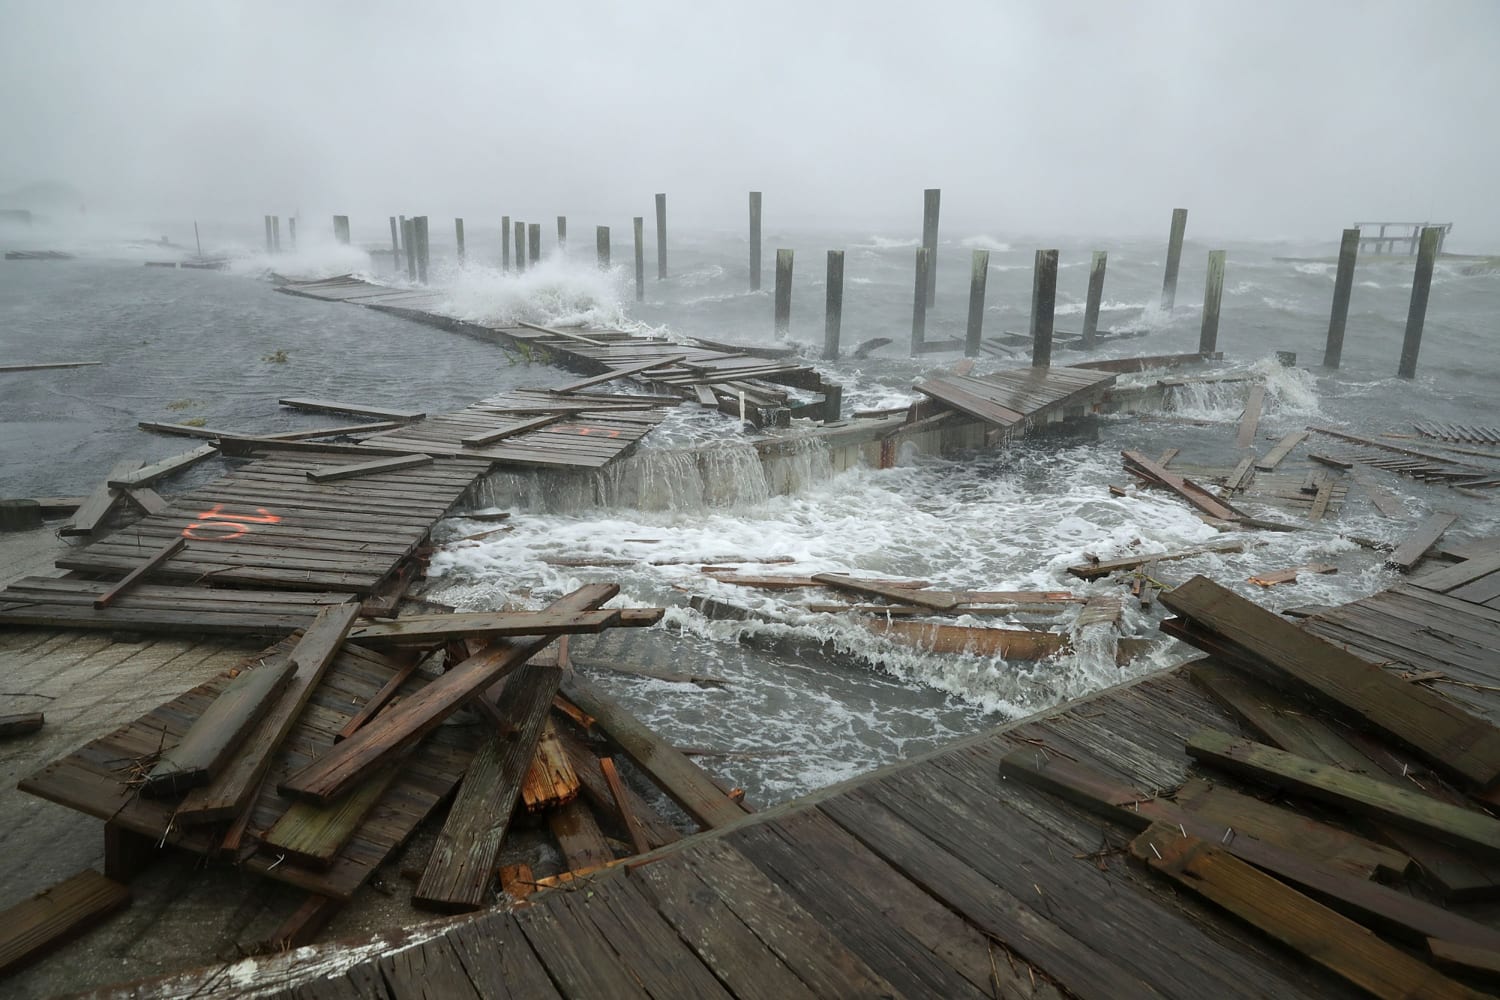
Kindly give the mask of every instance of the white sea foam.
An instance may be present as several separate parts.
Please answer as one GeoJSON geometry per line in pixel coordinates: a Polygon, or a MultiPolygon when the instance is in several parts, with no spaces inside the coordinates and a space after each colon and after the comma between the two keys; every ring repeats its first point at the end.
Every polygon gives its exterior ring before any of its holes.
{"type": "Polygon", "coordinates": [[[921,245],[920,238],[893,238],[877,235],[871,235],[867,243],[851,244],[856,247],[878,250],[913,248],[921,245]]]}
{"type": "Polygon", "coordinates": [[[1336,265],[1324,262],[1303,262],[1294,265],[1294,270],[1302,274],[1324,276],[1333,276],[1336,265]]]}
{"type": "Polygon", "coordinates": [[[557,326],[582,324],[599,327],[617,327],[627,321],[621,293],[623,270],[600,271],[596,266],[562,257],[550,257],[520,273],[505,273],[493,268],[472,265],[434,276],[439,280],[445,279],[443,311],[459,319],[497,325],[525,322],[557,326]]]}
{"type": "Polygon", "coordinates": [[[1012,245],[992,236],[982,234],[963,238],[958,242],[961,247],[972,249],[984,249],[999,252],[1008,252],[1012,250],[1012,245]]]}

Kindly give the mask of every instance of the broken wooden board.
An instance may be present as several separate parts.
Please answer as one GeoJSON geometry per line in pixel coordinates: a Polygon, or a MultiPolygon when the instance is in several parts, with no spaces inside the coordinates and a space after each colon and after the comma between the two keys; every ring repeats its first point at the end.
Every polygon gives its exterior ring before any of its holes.
{"type": "Polygon", "coordinates": [[[132,897],[129,888],[90,869],[85,870],[0,913],[0,975],[8,974],[47,951],[76,937],[129,903],[132,897]]]}
{"type": "Polygon", "coordinates": [[[1287,457],[1294,448],[1308,437],[1308,432],[1304,430],[1287,433],[1265,456],[1254,463],[1255,469],[1263,471],[1272,471],[1287,457]]]}
{"type": "Polygon", "coordinates": [[[283,398],[278,400],[279,405],[305,411],[358,416],[405,423],[421,420],[426,414],[422,411],[402,411],[366,405],[324,400],[300,398],[283,398]]]}
{"type": "Polygon", "coordinates": [[[1236,447],[1245,449],[1253,447],[1266,391],[1265,385],[1254,385],[1248,394],[1247,401],[1238,426],[1236,447]]]}
{"type": "Polygon", "coordinates": [[[480,432],[460,438],[460,444],[466,447],[482,447],[545,427],[565,419],[569,415],[565,413],[539,415],[533,418],[519,421],[514,424],[489,431],[480,432]]]}
{"type": "Polygon", "coordinates": [[[460,637],[478,637],[489,638],[596,633],[612,627],[647,627],[659,621],[665,609],[660,608],[598,610],[576,614],[565,614],[543,611],[478,612],[435,615],[415,615],[357,626],[350,631],[349,640],[367,645],[417,645],[436,644],[460,637]]]}
{"type": "Polygon", "coordinates": [[[59,535],[88,535],[93,533],[108,514],[120,496],[119,492],[109,485],[109,481],[121,479],[141,466],[140,459],[126,459],[118,462],[112,467],[105,480],[89,493],[82,504],[74,513],[69,522],[58,529],[59,535]]]}
{"type": "Polygon", "coordinates": [[[588,806],[582,801],[576,800],[547,813],[547,823],[570,872],[582,872],[601,868],[615,861],[615,855],[588,806]]]}
{"type": "Polygon", "coordinates": [[[1436,512],[1425,520],[1412,534],[1402,541],[1386,560],[1387,565],[1404,572],[1410,572],[1427,554],[1457,518],[1456,513],[1436,512]]]}
{"type": "Polygon", "coordinates": [[[1281,681],[1302,685],[1343,710],[1415,750],[1436,767],[1459,776],[1480,789],[1491,785],[1500,774],[1500,730],[1467,712],[1447,698],[1404,681],[1327,640],[1319,638],[1200,575],[1162,596],[1163,604],[1189,621],[1187,640],[1194,643],[1196,634],[1210,637],[1211,653],[1227,642],[1232,656],[1247,658],[1253,664],[1267,668],[1281,681]]]}
{"type": "Polygon", "coordinates": [[[1431,967],[1371,934],[1366,928],[1307,897],[1220,848],[1163,824],[1154,825],[1131,842],[1131,854],[1181,887],[1216,904],[1347,981],[1383,999],[1406,1000],[1413,997],[1478,999],[1483,995],[1441,975],[1431,967]]]}
{"type": "Polygon", "coordinates": [[[1085,563],[1067,567],[1071,575],[1087,580],[1097,579],[1121,571],[1137,569],[1150,563],[1175,561],[1206,554],[1240,553],[1245,551],[1245,544],[1237,542],[1231,542],[1214,545],[1203,546],[1172,552],[1147,554],[1114,560],[1085,563]]]}
{"type": "Polygon", "coordinates": [[[407,758],[415,748],[414,743],[391,758],[388,762],[364,775],[336,800],[325,804],[302,801],[292,802],[273,826],[260,837],[262,851],[316,870],[327,870],[396,779],[407,758]]]}
{"type": "Polygon", "coordinates": [[[106,608],[118,597],[186,546],[186,539],[179,537],[168,542],[147,558],[143,563],[92,601],[96,610],[106,608]]]}
{"type": "Polygon", "coordinates": [[[1439,801],[1423,794],[1336,767],[1321,764],[1279,749],[1205,728],[1187,740],[1187,751],[1193,758],[1269,786],[1331,803],[1348,811],[1423,833],[1443,842],[1492,857],[1500,857],[1500,822],[1484,813],[1439,801]]]}
{"type": "Polygon", "coordinates": [[[0,715],[0,738],[9,738],[29,734],[40,730],[44,724],[45,720],[44,713],[39,711],[0,715]]]}
{"type": "MultiPolygon", "coordinates": [[[[497,639],[482,651],[454,667],[377,720],[371,722],[301,770],[282,781],[278,788],[284,796],[328,803],[350,786],[361,774],[421,738],[470,700],[547,646],[551,637],[497,639]]],[[[616,585],[589,584],[553,603],[548,610],[563,612],[594,610],[619,593],[616,585]]]]}
{"type": "Polygon", "coordinates": [[[401,456],[394,456],[363,463],[328,466],[305,471],[306,478],[312,482],[321,483],[391,472],[431,465],[433,461],[432,456],[417,454],[401,456]]]}
{"type": "Polygon", "coordinates": [[[603,373],[550,389],[555,394],[563,395],[618,379],[640,374],[652,370],[669,368],[687,359],[686,354],[676,354],[653,359],[619,368],[611,368],[603,373]]]}
{"type": "Polygon", "coordinates": [[[1128,450],[1122,452],[1126,469],[1151,483],[1167,488],[1194,507],[1211,517],[1231,522],[1240,520],[1243,516],[1240,512],[1216,498],[1211,492],[1191,480],[1165,469],[1142,453],[1128,450]]]}
{"type": "Polygon", "coordinates": [[[1273,572],[1255,575],[1248,578],[1248,582],[1267,588],[1279,584],[1296,582],[1300,575],[1321,575],[1334,574],[1338,572],[1337,567],[1330,564],[1318,563],[1310,563],[1273,572]]]}
{"type": "Polygon", "coordinates": [[[934,596],[921,589],[911,588],[897,588],[841,574],[822,573],[813,575],[811,579],[818,584],[863,595],[879,597],[898,603],[911,603],[938,610],[950,610],[959,602],[946,594],[934,596]]]}
{"type": "MultiPolygon", "coordinates": [[[[824,586],[810,576],[776,575],[752,575],[705,566],[702,572],[719,582],[762,589],[782,590],[824,586]]],[[[862,583],[903,590],[929,587],[929,581],[915,580],[859,578],[862,583]]]]}
{"type": "MultiPolygon", "coordinates": [[[[560,743],[579,780],[583,795],[601,815],[614,808],[614,796],[603,775],[599,759],[569,727],[561,727],[557,732],[560,743]]],[[[657,811],[627,785],[622,788],[625,798],[637,823],[642,827],[652,849],[680,840],[683,835],[662,818],[657,811]]]]}
{"type": "Polygon", "coordinates": [[[526,664],[508,678],[496,703],[508,728],[485,739],[470,766],[412,898],[413,906],[445,912],[462,912],[480,909],[488,904],[500,850],[563,672],[559,667],[526,664]]]}
{"type": "Polygon", "coordinates": [[[527,811],[534,813],[560,807],[574,800],[580,792],[579,779],[561,744],[556,725],[549,716],[544,722],[529,769],[522,786],[521,797],[527,811]]]}
{"type": "Polygon", "coordinates": [[[963,654],[1021,660],[1043,659],[1072,648],[1068,636],[1061,633],[1027,629],[1009,629],[873,619],[858,622],[861,626],[876,634],[902,645],[925,652],[947,655],[963,654]]]}
{"type": "Polygon", "coordinates": [[[110,487],[120,489],[136,489],[148,486],[172,475],[185,468],[218,454],[218,448],[213,445],[205,445],[184,453],[166,458],[151,464],[143,466],[125,475],[117,477],[111,475],[107,483],[110,487]]]}
{"type": "Polygon", "coordinates": [[[296,670],[296,664],[289,659],[242,671],[208,707],[176,745],[165,750],[145,780],[142,791],[151,796],[180,795],[195,787],[206,784],[221,773],[225,763],[254,726],[273,709],[296,670]]]}

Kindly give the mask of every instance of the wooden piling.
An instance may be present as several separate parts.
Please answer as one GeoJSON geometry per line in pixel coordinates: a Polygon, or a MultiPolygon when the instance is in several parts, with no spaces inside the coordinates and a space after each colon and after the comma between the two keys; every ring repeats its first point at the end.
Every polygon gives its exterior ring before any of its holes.
{"type": "Polygon", "coordinates": [[[928,247],[924,246],[917,249],[915,256],[915,274],[913,316],[912,320],[910,352],[912,356],[918,355],[921,351],[925,338],[925,328],[932,255],[928,247]]]}
{"type": "Polygon", "coordinates": [[[1091,349],[1096,346],[1098,321],[1107,262],[1107,253],[1103,251],[1094,251],[1092,256],[1085,311],[1082,328],[1082,348],[1091,349]]]}
{"type": "Polygon", "coordinates": [[[989,262],[989,250],[975,250],[972,255],[971,272],[971,282],[965,343],[965,357],[977,357],[981,344],[989,262]]]}
{"type": "Polygon", "coordinates": [[[349,217],[344,215],[334,215],[333,220],[335,237],[337,242],[346,245],[350,244],[350,236],[349,217]]]}
{"type": "Polygon", "coordinates": [[[557,229],[557,245],[560,253],[566,251],[567,235],[567,223],[566,216],[560,215],[556,217],[557,229]]]}
{"type": "Polygon", "coordinates": [[[926,273],[925,306],[932,306],[935,302],[936,256],[938,240],[940,197],[940,189],[925,189],[924,194],[924,211],[922,245],[928,252],[926,273]]]}
{"type": "Polygon", "coordinates": [[[528,225],[528,264],[533,267],[541,260],[541,224],[534,223],[528,225]]]}
{"type": "Polygon", "coordinates": [[[1224,276],[1226,251],[1216,250],[1209,253],[1199,350],[1199,354],[1208,354],[1217,350],[1217,341],[1224,276]]]}
{"type": "Polygon", "coordinates": [[[826,360],[838,359],[839,349],[844,278],[844,250],[830,250],[827,254],[826,304],[825,317],[825,339],[822,357],[826,360]]]}
{"type": "Polygon", "coordinates": [[[400,245],[400,239],[398,231],[398,221],[396,216],[389,216],[389,223],[391,235],[393,268],[398,274],[401,268],[400,245]]]}
{"type": "Polygon", "coordinates": [[[790,315],[794,253],[792,249],[777,249],[776,254],[776,266],[774,300],[774,316],[775,332],[777,336],[783,338],[789,335],[790,315]]]}
{"type": "Polygon", "coordinates": [[[515,221],[513,226],[514,242],[514,260],[516,272],[520,273],[526,271],[526,224],[521,221],[515,221]]]}
{"type": "Polygon", "coordinates": [[[752,292],[760,290],[761,284],[761,267],[762,261],[761,236],[762,192],[752,191],[749,195],[749,224],[750,288],[752,292]]]}
{"type": "Polygon", "coordinates": [[[1442,231],[1440,227],[1425,227],[1421,233],[1407,322],[1398,371],[1399,377],[1414,378],[1424,325],[1434,266],[1442,231]]]}
{"type": "Polygon", "coordinates": [[[1054,249],[1036,251],[1033,306],[1033,340],[1032,367],[1050,367],[1054,322],[1058,261],[1059,251],[1054,249]]]}
{"type": "Polygon", "coordinates": [[[1343,230],[1339,252],[1338,263],[1323,363],[1324,367],[1336,369],[1340,366],[1342,349],[1358,251],[1360,230],[1356,228],[1343,230]]]}
{"type": "Polygon", "coordinates": [[[416,260],[416,255],[413,251],[415,240],[415,220],[402,217],[401,225],[402,239],[405,249],[406,265],[408,280],[415,283],[417,279],[416,260]]]}
{"type": "Polygon", "coordinates": [[[458,263],[461,265],[465,262],[465,250],[464,227],[462,218],[455,218],[456,255],[458,263]]]}
{"type": "Polygon", "coordinates": [[[658,280],[666,280],[667,274],[666,193],[656,193],[655,198],[657,249],[658,267],[658,280]]]}
{"type": "MultiPolygon", "coordinates": [[[[297,244],[296,231],[296,217],[289,217],[288,220],[290,249],[295,253],[297,244]]],[[[201,258],[201,244],[198,251],[201,258]]],[[[195,224],[195,237],[196,235],[196,222],[195,224]]]]}
{"type": "Polygon", "coordinates": [[[273,244],[273,252],[277,253],[281,253],[280,228],[280,217],[273,215],[272,220],[273,244]]]}
{"type": "Polygon", "coordinates": [[[606,226],[597,226],[596,231],[596,248],[598,267],[602,270],[608,270],[611,265],[610,228],[606,226]]]}
{"type": "Polygon", "coordinates": [[[263,216],[264,227],[265,231],[265,246],[267,255],[273,252],[273,245],[271,221],[271,216],[268,214],[263,216]]]}
{"type": "Polygon", "coordinates": [[[1165,272],[1161,298],[1161,310],[1170,311],[1175,303],[1175,296],[1180,262],[1187,218],[1187,209],[1179,208],[1173,210],[1165,272]]]}
{"type": "Polygon", "coordinates": [[[511,268],[511,220],[508,215],[502,217],[501,227],[502,247],[502,272],[509,272],[511,268]]]}
{"type": "Polygon", "coordinates": [[[644,217],[633,217],[634,252],[636,302],[644,301],[644,217]]]}
{"type": "Polygon", "coordinates": [[[417,271],[419,281],[425,285],[428,281],[430,261],[429,248],[429,226],[428,217],[424,216],[414,217],[414,233],[416,237],[417,271]]]}

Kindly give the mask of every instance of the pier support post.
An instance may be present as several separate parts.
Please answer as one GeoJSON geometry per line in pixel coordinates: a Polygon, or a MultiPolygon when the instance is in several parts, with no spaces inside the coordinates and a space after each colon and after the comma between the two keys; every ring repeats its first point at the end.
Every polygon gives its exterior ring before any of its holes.
{"type": "Polygon", "coordinates": [[[1097,330],[1107,263],[1107,251],[1094,251],[1092,255],[1085,310],[1082,327],[1082,347],[1087,350],[1095,348],[1097,341],[1097,330]]]}
{"type": "Polygon", "coordinates": [[[407,219],[403,217],[401,222],[402,234],[402,239],[405,249],[406,265],[408,280],[413,283],[417,281],[416,256],[414,251],[415,239],[415,219],[407,219]]]}
{"type": "Polygon", "coordinates": [[[502,254],[502,272],[508,273],[511,268],[511,218],[507,215],[502,217],[501,226],[502,254]]]}
{"type": "Polygon", "coordinates": [[[844,250],[829,250],[827,256],[825,331],[825,337],[822,357],[826,360],[838,359],[841,330],[841,322],[844,276],[844,250]]]}
{"type": "Polygon", "coordinates": [[[1054,324],[1057,274],[1059,251],[1054,249],[1036,251],[1034,269],[1034,288],[1032,312],[1032,366],[1042,368],[1050,367],[1054,324]]]}
{"type": "Polygon", "coordinates": [[[911,331],[910,354],[915,357],[920,353],[925,340],[925,327],[932,254],[924,245],[916,250],[915,259],[915,277],[913,303],[913,314],[911,331]]]}
{"type": "Polygon", "coordinates": [[[526,271],[526,224],[518,220],[513,223],[515,261],[515,268],[518,273],[526,271]]]}
{"type": "Polygon", "coordinates": [[[1357,258],[1360,232],[1358,228],[1343,230],[1338,259],[1338,263],[1323,363],[1325,368],[1339,369],[1357,258]]]}
{"type": "Polygon", "coordinates": [[[265,231],[265,245],[266,253],[269,254],[273,252],[273,242],[272,233],[271,216],[268,214],[263,216],[264,227],[265,231]]]}
{"type": "Polygon", "coordinates": [[[633,217],[634,269],[636,302],[644,302],[644,217],[633,217]]]}
{"type": "Polygon", "coordinates": [[[416,237],[417,266],[418,280],[425,285],[428,281],[430,264],[429,241],[429,221],[427,216],[421,216],[414,219],[414,230],[416,237]]]}
{"type": "Polygon", "coordinates": [[[389,216],[389,223],[391,238],[391,245],[393,268],[399,275],[401,268],[401,243],[398,228],[398,220],[396,216],[389,216]]]}
{"type": "Polygon", "coordinates": [[[971,281],[965,342],[965,357],[976,357],[979,353],[982,341],[982,333],[989,263],[989,250],[975,250],[972,255],[971,272],[971,281]]]}
{"type": "Polygon", "coordinates": [[[794,252],[790,249],[777,249],[776,254],[776,265],[774,299],[774,322],[776,337],[785,339],[789,334],[794,252]]]}
{"type": "Polygon", "coordinates": [[[458,262],[461,267],[464,264],[466,255],[465,249],[464,226],[462,218],[455,218],[456,253],[458,262]]]}
{"type": "Polygon", "coordinates": [[[762,263],[761,232],[762,192],[752,191],[749,195],[749,239],[750,289],[753,292],[761,289],[761,267],[762,263]]]}
{"type": "Polygon", "coordinates": [[[536,223],[528,224],[528,265],[534,267],[541,261],[541,225],[536,223]]]}
{"type": "Polygon", "coordinates": [[[1160,302],[1162,311],[1169,311],[1175,306],[1175,296],[1188,210],[1183,208],[1173,210],[1162,293],[1160,302]]]}
{"type": "Polygon", "coordinates": [[[658,280],[665,280],[667,276],[667,244],[666,215],[666,193],[656,193],[655,199],[658,270],[658,280]]]}
{"type": "Polygon", "coordinates": [[[1407,322],[1398,371],[1399,377],[1414,379],[1437,251],[1442,236],[1440,227],[1425,227],[1421,233],[1407,322]]]}
{"type": "Polygon", "coordinates": [[[349,217],[342,215],[334,215],[333,219],[335,238],[338,243],[346,245],[350,244],[350,234],[349,217]]]}
{"type": "Polygon", "coordinates": [[[924,194],[924,208],[922,246],[928,251],[927,274],[925,292],[925,306],[932,306],[935,302],[936,258],[938,240],[940,197],[940,189],[925,189],[924,194]]]}
{"type": "Polygon", "coordinates": [[[566,216],[560,215],[556,217],[557,229],[557,244],[559,253],[566,252],[567,236],[567,223],[566,216]]]}
{"type": "MultiPolygon", "coordinates": [[[[297,244],[296,233],[296,217],[288,217],[289,239],[290,249],[295,253],[297,244]]],[[[201,247],[198,255],[201,255],[201,247]]]]}
{"type": "Polygon", "coordinates": [[[599,225],[596,229],[596,250],[598,267],[602,270],[608,270],[611,264],[610,227],[599,225]]]}
{"type": "Polygon", "coordinates": [[[280,226],[280,217],[273,215],[272,220],[273,244],[273,251],[279,254],[281,251],[280,226]]]}
{"type": "Polygon", "coordinates": [[[1225,267],[1226,250],[1216,250],[1209,253],[1199,348],[1199,354],[1210,354],[1216,350],[1225,267]]]}

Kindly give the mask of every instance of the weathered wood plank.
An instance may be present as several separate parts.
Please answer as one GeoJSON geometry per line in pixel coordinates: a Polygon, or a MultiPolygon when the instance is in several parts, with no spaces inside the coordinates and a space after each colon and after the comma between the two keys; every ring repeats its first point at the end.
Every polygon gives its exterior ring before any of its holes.
{"type": "Polygon", "coordinates": [[[1236,447],[1243,449],[1253,447],[1266,390],[1263,383],[1252,387],[1248,395],[1246,404],[1238,426],[1236,447]]]}
{"type": "Polygon", "coordinates": [[[90,869],[86,870],[0,913],[0,974],[7,974],[49,950],[77,936],[130,902],[131,896],[129,888],[90,869]]]}
{"type": "Polygon", "coordinates": [[[1457,518],[1457,514],[1437,512],[1425,520],[1414,532],[1401,542],[1386,560],[1386,564],[1403,572],[1410,572],[1425,556],[1457,518]]]}
{"type": "Polygon", "coordinates": [[[32,733],[41,729],[45,722],[44,713],[39,711],[0,715],[0,738],[8,738],[32,733]]]}
{"type": "Polygon", "coordinates": [[[651,370],[668,368],[685,360],[688,356],[683,353],[656,358],[619,368],[613,368],[603,373],[550,389],[555,394],[563,395],[620,378],[632,376],[651,370]]]}
{"type": "Polygon", "coordinates": [[[178,455],[172,456],[142,467],[119,477],[112,476],[107,480],[109,487],[121,489],[136,489],[146,487],[181,470],[217,454],[219,449],[213,445],[205,445],[178,455]]]}
{"type": "Polygon", "coordinates": [[[405,423],[422,419],[426,414],[421,411],[402,411],[366,405],[324,400],[301,398],[283,398],[278,400],[279,405],[299,410],[376,418],[376,419],[398,421],[405,423]]]}
{"type": "Polygon", "coordinates": [[[1233,508],[1214,497],[1212,493],[1191,480],[1176,474],[1160,466],[1143,453],[1128,450],[1122,452],[1127,470],[1168,489],[1193,506],[1209,516],[1230,521],[1240,520],[1244,516],[1233,508]]]}
{"type": "Polygon", "coordinates": [[[1069,574],[1086,580],[1092,580],[1120,571],[1136,569],[1153,562],[1175,561],[1209,553],[1238,553],[1244,551],[1244,543],[1232,542],[1203,546],[1173,552],[1148,554],[1120,559],[1079,564],[1068,568],[1069,574]]]}
{"type": "Polygon", "coordinates": [[[379,459],[370,462],[345,465],[326,466],[319,469],[306,471],[305,475],[308,480],[317,483],[322,483],[385,473],[420,467],[432,464],[433,459],[430,455],[413,454],[379,459]]]}
{"type": "Polygon", "coordinates": [[[820,573],[810,577],[814,582],[842,591],[883,598],[899,603],[915,604],[939,610],[950,610],[959,602],[947,594],[932,595],[920,589],[891,587],[875,582],[840,574],[820,573]]]}
{"type": "Polygon", "coordinates": [[[102,482],[91,491],[69,521],[57,530],[60,535],[88,535],[93,533],[108,514],[119,497],[120,493],[109,485],[109,481],[121,479],[141,466],[140,459],[124,459],[115,464],[102,482]]]}
{"type": "Polygon", "coordinates": [[[405,748],[381,766],[370,771],[334,801],[325,804],[303,801],[293,801],[271,828],[260,837],[262,850],[316,870],[328,869],[397,778],[406,758],[415,748],[414,744],[405,748]]]}
{"type": "Polygon", "coordinates": [[[562,745],[556,725],[549,714],[543,725],[531,764],[522,787],[522,799],[528,812],[539,812],[564,805],[574,800],[580,792],[579,779],[562,745]]]}
{"type": "Polygon", "coordinates": [[[1479,998],[1483,995],[1439,974],[1429,966],[1377,938],[1365,928],[1306,897],[1223,850],[1164,825],[1155,825],[1131,842],[1133,855],[1182,887],[1213,902],[1335,974],[1377,996],[1397,1000],[1416,998],[1479,998]]]}
{"type": "Polygon", "coordinates": [[[540,415],[532,419],[520,421],[505,427],[461,437],[459,443],[466,447],[482,447],[545,427],[567,418],[567,413],[540,415]]]}
{"type": "Polygon", "coordinates": [[[550,811],[547,816],[547,824],[570,871],[575,872],[599,869],[615,860],[614,852],[610,848],[591,810],[582,800],[575,800],[550,811]]]}
{"type": "Polygon", "coordinates": [[[561,668],[528,663],[507,679],[497,703],[507,727],[486,740],[471,763],[413,896],[413,904],[425,909],[459,913],[487,906],[499,851],[561,678],[561,668]]]}
{"type": "MultiPolygon", "coordinates": [[[[280,784],[280,791],[289,797],[328,802],[359,776],[361,772],[422,737],[477,694],[542,650],[552,639],[548,637],[532,639],[499,639],[449,671],[400,704],[398,709],[383,715],[280,784]]],[[[619,593],[616,585],[589,584],[551,604],[549,611],[575,612],[595,609],[619,593]]]]}
{"type": "Polygon", "coordinates": [[[93,608],[98,609],[106,608],[122,594],[184,548],[186,544],[186,539],[179,537],[168,542],[151,555],[138,567],[93,600],[93,608]]]}
{"type": "Polygon", "coordinates": [[[1280,464],[1295,447],[1308,437],[1308,432],[1304,430],[1292,432],[1284,436],[1265,456],[1254,463],[1255,468],[1262,471],[1272,471],[1280,464]]]}
{"type": "MultiPolygon", "coordinates": [[[[582,740],[564,727],[557,730],[558,739],[580,782],[582,792],[596,810],[605,813],[613,809],[615,800],[612,792],[604,778],[598,759],[582,740]]],[[[677,841],[683,836],[662,818],[649,804],[626,784],[622,790],[637,823],[643,828],[652,849],[677,841]]]]}
{"type": "Polygon", "coordinates": [[[622,609],[599,610],[575,614],[564,614],[542,611],[483,612],[433,615],[412,615],[393,620],[360,625],[351,630],[348,640],[368,645],[434,644],[462,637],[484,637],[488,638],[596,633],[613,626],[647,627],[659,620],[665,609],[627,609],[639,613],[625,616],[622,609]]]}

